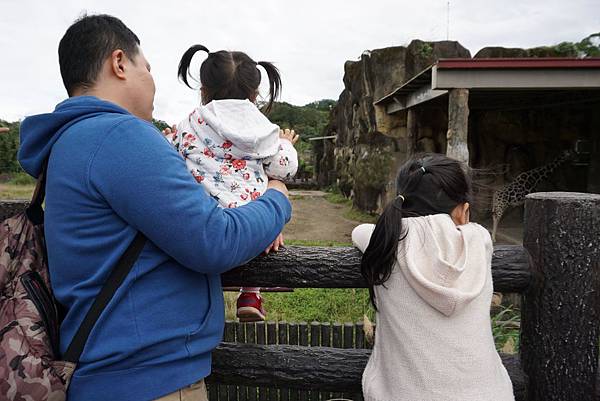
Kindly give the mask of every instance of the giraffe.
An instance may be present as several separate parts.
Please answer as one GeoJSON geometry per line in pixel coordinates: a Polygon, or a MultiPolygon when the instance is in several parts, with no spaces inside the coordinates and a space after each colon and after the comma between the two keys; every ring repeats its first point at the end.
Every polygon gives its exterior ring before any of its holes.
{"type": "Polygon", "coordinates": [[[571,151],[564,151],[556,158],[549,163],[540,167],[521,173],[510,183],[505,185],[494,192],[492,206],[492,216],[493,220],[492,239],[495,243],[495,238],[498,225],[503,215],[508,208],[519,206],[523,204],[526,196],[534,191],[539,183],[547,179],[555,170],[560,165],[572,157],[571,151]]]}

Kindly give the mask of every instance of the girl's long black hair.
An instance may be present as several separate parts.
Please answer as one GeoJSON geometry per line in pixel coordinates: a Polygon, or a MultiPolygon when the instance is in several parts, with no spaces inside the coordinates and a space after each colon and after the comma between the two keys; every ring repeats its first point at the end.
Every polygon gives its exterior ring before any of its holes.
{"type": "Polygon", "coordinates": [[[210,52],[204,45],[193,45],[183,55],[180,61],[178,69],[178,77],[189,87],[193,89],[187,79],[192,76],[189,71],[192,58],[196,52],[201,51],[208,53],[208,57],[202,64],[200,70],[200,82],[202,86],[202,100],[204,104],[213,100],[230,99],[252,99],[256,98],[261,80],[261,74],[257,66],[264,67],[269,81],[269,99],[265,108],[265,112],[270,112],[274,102],[280,96],[282,84],[279,71],[271,62],[255,62],[246,53],[235,51],[224,51],[210,52]]]}
{"type": "Polygon", "coordinates": [[[401,166],[398,172],[396,180],[396,198],[386,206],[378,220],[368,246],[362,257],[361,264],[361,272],[368,285],[371,303],[377,311],[374,286],[384,284],[390,277],[396,258],[398,247],[398,243],[406,237],[407,233],[402,224],[402,217],[415,217],[443,213],[450,214],[457,205],[467,202],[471,202],[472,194],[472,184],[470,175],[467,171],[467,167],[458,161],[440,154],[425,154],[411,159],[401,166]]]}

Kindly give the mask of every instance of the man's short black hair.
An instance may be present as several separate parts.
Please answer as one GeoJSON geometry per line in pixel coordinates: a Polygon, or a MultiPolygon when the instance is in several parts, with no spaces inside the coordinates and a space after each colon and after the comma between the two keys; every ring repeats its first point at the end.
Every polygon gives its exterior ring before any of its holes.
{"type": "Polygon", "coordinates": [[[59,62],[62,79],[68,94],[72,96],[74,90],[81,88],[88,88],[94,84],[105,60],[114,50],[121,49],[132,59],[139,51],[139,39],[122,21],[115,17],[108,15],[85,15],[77,20],[74,24],[69,27],[59,44],[59,62]]]}

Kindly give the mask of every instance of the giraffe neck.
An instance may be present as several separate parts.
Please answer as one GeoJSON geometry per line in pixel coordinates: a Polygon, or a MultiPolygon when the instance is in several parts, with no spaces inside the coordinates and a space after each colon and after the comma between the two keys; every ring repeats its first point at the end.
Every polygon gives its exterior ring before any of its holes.
{"type": "Polygon", "coordinates": [[[562,154],[546,165],[536,168],[527,172],[527,180],[530,185],[526,189],[529,191],[533,191],[538,184],[543,180],[547,178],[562,164],[568,159],[568,154],[562,154]]]}

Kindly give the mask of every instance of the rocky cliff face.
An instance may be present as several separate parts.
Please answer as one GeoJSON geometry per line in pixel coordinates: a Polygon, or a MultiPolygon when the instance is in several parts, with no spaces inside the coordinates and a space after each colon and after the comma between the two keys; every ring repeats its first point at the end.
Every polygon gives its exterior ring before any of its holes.
{"type": "MultiPolygon", "coordinates": [[[[344,89],[322,135],[336,135],[336,140],[326,140],[315,145],[317,182],[322,186],[337,185],[346,196],[352,197],[355,207],[365,211],[378,212],[394,195],[394,176],[399,165],[407,159],[406,111],[389,115],[380,107],[372,104],[394,90],[441,58],[470,58],[470,52],[456,41],[426,42],[415,40],[406,47],[394,47],[364,52],[358,61],[345,62],[344,89]]],[[[518,173],[547,163],[563,151],[572,147],[578,142],[591,153],[591,168],[582,162],[564,169],[553,179],[556,183],[542,188],[546,190],[598,191],[600,184],[600,162],[594,162],[600,148],[600,100],[595,100],[545,108],[518,107],[522,99],[517,99],[506,107],[477,107],[478,98],[470,104],[469,131],[470,164],[475,167],[502,167],[507,171],[493,175],[488,185],[495,187],[513,179],[518,173]]],[[[427,103],[427,107],[414,108],[416,124],[416,151],[445,153],[448,112],[447,100],[441,97],[427,103]]],[[[475,54],[476,58],[510,57],[555,57],[576,56],[553,47],[541,47],[530,49],[487,47],[475,54]]]]}
{"type": "Polygon", "coordinates": [[[470,58],[470,52],[458,43],[453,41],[429,42],[414,40],[406,47],[393,47],[363,52],[359,61],[347,61],[344,66],[344,89],[339,98],[337,106],[331,112],[329,125],[324,129],[324,135],[338,135],[335,141],[327,140],[317,145],[315,150],[317,179],[322,186],[337,184],[344,194],[353,198],[355,206],[364,211],[379,211],[393,190],[393,178],[398,165],[406,159],[406,115],[401,113],[390,116],[374,107],[373,103],[398,87],[412,77],[425,69],[440,58],[470,58]]]}

